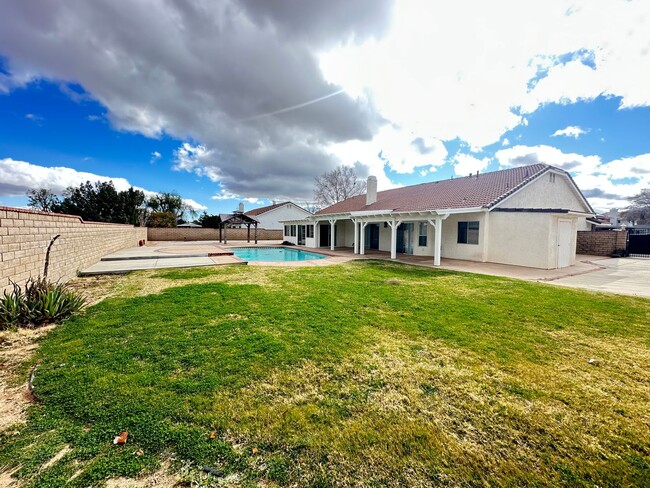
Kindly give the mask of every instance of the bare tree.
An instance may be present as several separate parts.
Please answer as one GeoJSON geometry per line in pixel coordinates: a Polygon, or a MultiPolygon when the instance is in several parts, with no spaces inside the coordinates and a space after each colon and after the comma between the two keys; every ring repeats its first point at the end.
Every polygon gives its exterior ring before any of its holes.
{"type": "Polygon", "coordinates": [[[640,193],[630,198],[631,206],[626,211],[622,213],[622,217],[626,219],[637,223],[638,224],[650,224],[650,189],[643,189],[640,193]]]}
{"type": "Polygon", "coordinates": [[[27,191],[28,204],[32,209],[47,212],[54,212],[60,203],[60,202],[57,196],[48,189],[31,189],[27,191]]]}
{"type": "Polygon", "coordinates": [[[348,166],[340,166],[335,169],[327,172],[315,178],[315,197],[316,203],[320,206],[325,207],[357,195],[365,193],[366,189],[366,182],[358,177],[354,169],[348,166]]]}

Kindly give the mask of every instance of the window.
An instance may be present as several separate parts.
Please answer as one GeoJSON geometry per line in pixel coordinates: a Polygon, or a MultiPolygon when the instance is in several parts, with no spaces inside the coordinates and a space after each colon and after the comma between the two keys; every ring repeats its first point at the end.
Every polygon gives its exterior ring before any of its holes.
{"type": "Polygon", "coordinates": [[[307,225],[306,228],[306,237],[309,238],[313,238],[314,236],[314,226],[312,225],[307,225]]]}
{"type": "Polygon", "coordinates": [[[457,242],[467,244],[479,244],[479,221],[472,221],[470,222],[458,222],[458,238],[457,242]]]}
{"type": "Polygon", "coordinates": [[[289,225],[285,225],[284,228],[284,234],[285,236],[289,236],[290,234],[290,227],[289,225]]]}
{"type": "Polygon", "coordinates": [[[291,231],[290,235],[293,237],[297,236],[296,235],[296,227],[298,226],[294,225],[289,226],[291,227],[291,231]]]}
{"type": "Polygon", "coordinates": [[[425,222],[420,222],[419,227],[419,234],[418,245],[422,247],[426,247],[427,245],[427,223],[425,222]]]}
{"type": "Polygon", "coordinates": [[[554,173],[550,173],[549,176],[549,180],[551,183],[555,183],[556,175],[554,173]]]}

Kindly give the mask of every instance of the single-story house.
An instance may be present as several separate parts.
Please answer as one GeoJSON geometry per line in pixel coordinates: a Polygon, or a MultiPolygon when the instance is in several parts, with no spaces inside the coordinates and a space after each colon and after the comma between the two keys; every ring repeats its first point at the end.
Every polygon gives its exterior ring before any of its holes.
{"type": "Polygon", "coordinates": [[[286,220],[284,224],[284,239],[298,245],[315,248],[347,247],[362,255],[369,248],[389,252],[394,260],[399,253],[432,257],[434,264],[439,266],[441,257],[482,262],[489,262],[548,269],[567,267],[575,263],[577,228],[588,217],[594,215],[594,211],[569,174],[563,170],[542,163],[527,166],[398,188],[377,192],[377,179],[372,176],[368,178],[366,194],[353,197],[330,206],[305,219],[286,220]]]}
{"type": "MultiPolygon", "coordinates": [[[[259,226],[264,229],[271,229],[280,230],[284,227],[280,222],[286,220],[301,220],[310,217],[312,213],[291,202],[287,201],[280,203],[275,203],[271,205],[254,209],[244,212],[248,216],[254,218],[259,222],[259,226]]],[[[243,211],[243,207],[240,203],[240,207],[243,211]]]]}

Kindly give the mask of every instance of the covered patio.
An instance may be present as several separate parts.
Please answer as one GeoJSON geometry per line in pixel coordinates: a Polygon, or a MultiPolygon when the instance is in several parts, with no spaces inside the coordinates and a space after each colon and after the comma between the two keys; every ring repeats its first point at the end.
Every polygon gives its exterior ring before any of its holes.
{"type": "MultiPolygon", "coordinates": [[[[441,256],[442,232],[442,222],[448,218],[451,212],[440,213],[436,211],[425,211],[397,213],[388,210],[384,211],[360,211],[337,215],[329,215],[325,218],[312,217],[316,225],[316,242],[322,242],[320,234],[322,227],[326,227],[325,231],[330,233],[328,241],[330,250],[334,250],[336,242],[336,222],[351,222],[353,226],[352,250],[354,254],[364,255],[371,250],[380,250],[379,242],[373,246],[367,239],[379,238],[379,233],[375,236],[366,231],[367,227],[372,224],[380,224],[390,229],[390,259],[397,259],[398,249],[398,238],[401,224],[417,224],[424,223],[428,224],[434,229],[433,236],[433,264],[439,267],[441,256]],[[326,222],[326,226],[318,225],[326,222]]],[[[411,251],[404,254],[412,254],[411,251]]],[[[429,261],[432,255],[428,255],[429,261]]]]}

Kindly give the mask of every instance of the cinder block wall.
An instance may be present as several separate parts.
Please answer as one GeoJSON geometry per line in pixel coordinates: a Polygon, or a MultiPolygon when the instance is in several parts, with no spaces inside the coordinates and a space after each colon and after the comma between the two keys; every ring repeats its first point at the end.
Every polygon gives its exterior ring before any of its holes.
{"type": "Polygon", "coordinates": [[[138,246],[138,241],[147,238],[147,229],[134,227],[130,225],[86,222],[77,216],[40,212],[0,206],[0,292],[9,287],[9,279],[21,283],[31,276],[42,275],[47,248],[53,236],[60,235],[51,248],[48,275],[49,279],[65,281],[75,276],[78,271],[98,261],[102,256],[126,247],[138,246]]]}
{"type": "MultiPolygon", "coordinates": [[[[148,241],[191,241],[210,240],[214,241],[219,239],[219,229],[197,228],[148,228],[148,241]]],[[[257,234],[258,240],[282,240],[283,236],[282,230],[270,230],[257,228],[257,234]]],[[[233,228],[227,230],[227,237],[228,241],[239,241],[247,239],[247,228],[233,228]]],[[[249,234],[252,242],[254,239],[254,229],[252,227],[249,234]]]]}
{"type": "Polygon", "coordinates": [[[625,249],[627,241],[627,231],[610,231],[577,231],[577,254],[585,254],[605,256],[609,256],[617,249],[625,249]]]}

